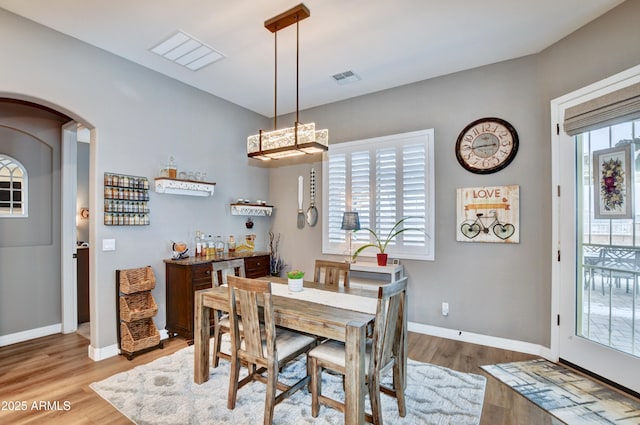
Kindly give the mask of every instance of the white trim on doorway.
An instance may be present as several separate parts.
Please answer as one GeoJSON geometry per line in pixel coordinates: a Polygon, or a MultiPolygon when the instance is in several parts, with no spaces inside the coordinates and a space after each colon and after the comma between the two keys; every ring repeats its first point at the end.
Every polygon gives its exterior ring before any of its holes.
{"type": "Polygon", "coordinates": [[[77,273],[75,255],[76,257],[76,214],[77,170],[77,132],[78,122],[71,121],[62,126],[62,151],[61,182],[62,186],[61,219],[61,289],[62,333],[70,333],[77,331],[77,273]]]}
{"type": "Polygon", "coordinates": [[[575,153],[563,128],[564,111],[568,108],[601,96],[609,92],[640,82],[640,65],[632,68],[573,92],[552,100],[550,104],[551,121],[552,181],[552,215],[553,221],[551,254],[554,258],[552,264],[551,345],[550,349],[552,362],[562,358],[637,392],[637,359],[619,353],[617,358],[607,361],[611,348],[575,336],[575,319],[569,311],[575,310],[576,255],[575,250],[576,237],[575,220],[575,153]]]}

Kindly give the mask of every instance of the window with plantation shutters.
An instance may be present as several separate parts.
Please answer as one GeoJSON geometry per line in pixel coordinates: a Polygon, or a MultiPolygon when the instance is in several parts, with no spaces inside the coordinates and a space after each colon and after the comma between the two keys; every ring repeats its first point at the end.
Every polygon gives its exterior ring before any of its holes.
{"type": "MultiPolygon", "coordinates": [[[[386,251],[391,258],[434,260],[434,190],[433,129],[408,133],[331,145],[327,154],[327,159],[323,164],[323,253],[348,255],[347,231],[341,229],[342,216],[345,211],[355,211],[359,213],[361,228],[370,228],[380,235],[387,235],[398,220],[408,217],[403,227],[420,229],[425,231],[406,231],[397,236],[387,247],[386,251]]],[[[367,243],[374,242],[367,231],[361,230],[353,233],[352,250],[367,243]]],[[[374,256],[378,252],[374,247],[361,252],[360,256],[374,256]]]]}

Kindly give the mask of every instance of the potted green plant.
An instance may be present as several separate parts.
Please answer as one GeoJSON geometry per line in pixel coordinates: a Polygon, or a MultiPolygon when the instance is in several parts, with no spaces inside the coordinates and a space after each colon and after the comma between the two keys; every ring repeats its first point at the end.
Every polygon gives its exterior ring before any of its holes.
{"type": "Polygon", "coordinates": [[[297,292],[302,291],[303,287],[303,282],[304,272],[299,270],[293,270],[288,272],[287,271],[288,283],[288,289],[292,292],[297,292]]]}
{"type": "Polygon", "coordinates": [[[423,232],[423,229],[415,228],[408,228],[402,227],[403,223],[411,217],[405,217],[396,222],[389,232],[383,237],[373,230],[369,228],[362,228],[360,231],[364,230],[369,232],[375,241],[361,246],[353,253],[352,258],[355,261],[358,255],[365,249],[370,247],[374,247],[378,249],[377,258],[377,262],[379,266],[387,265],[388,255],[385,251],[389,243],[398,235],[406,231],[413,230],[423,232]]]}

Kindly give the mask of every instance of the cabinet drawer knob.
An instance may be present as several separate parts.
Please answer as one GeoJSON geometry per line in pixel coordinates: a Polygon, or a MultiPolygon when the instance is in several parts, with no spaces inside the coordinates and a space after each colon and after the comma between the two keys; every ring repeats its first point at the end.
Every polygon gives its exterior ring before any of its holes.
{"type": "Polygon", "coordinates": [[[211,273],[211,271],[210,270],[206,270],[205,273],[206,275],[210,275],[211,273]]]}

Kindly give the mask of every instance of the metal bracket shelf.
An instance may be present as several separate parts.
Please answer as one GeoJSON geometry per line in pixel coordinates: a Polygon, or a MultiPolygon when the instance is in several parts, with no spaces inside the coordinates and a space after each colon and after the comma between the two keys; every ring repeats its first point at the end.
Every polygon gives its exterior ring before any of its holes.
{"type": "Polygon", "coordinates": [[[268,205],[252,204],[231,204],[231,215],[252,216],[271,216],[272,214],[273,206],[268,205]]]}

